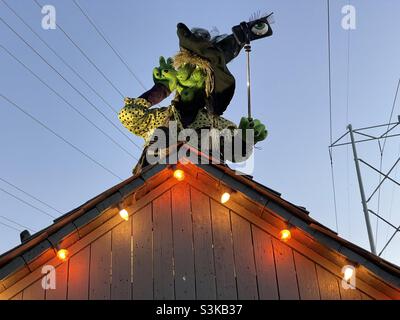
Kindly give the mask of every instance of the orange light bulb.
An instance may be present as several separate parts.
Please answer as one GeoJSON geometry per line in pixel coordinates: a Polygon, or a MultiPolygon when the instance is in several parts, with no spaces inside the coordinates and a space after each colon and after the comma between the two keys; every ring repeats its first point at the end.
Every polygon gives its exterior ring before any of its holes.
{"type": "Polygon", "coordinates": [[[291,234],[290,230],[286,229],[284,229],[280,231],[279,236],[281,241],[287,241],[291,239],[291,234]]]}
{"type": "Polygon", "coordinates": [[[185,176],[184,171],[179,169],[178,169],[176,170],[175,170],[173,174],[174,178],[175,178],[179,181],[180,181],[184,180],[185,176]]]}
{"type": "Polygon", "coordinates": [[[67,260],[68,256],[68,250],[64,249],[60,249],[59,251],[58,249],[57,256],[58,258],[63,261],[67,260]]]}

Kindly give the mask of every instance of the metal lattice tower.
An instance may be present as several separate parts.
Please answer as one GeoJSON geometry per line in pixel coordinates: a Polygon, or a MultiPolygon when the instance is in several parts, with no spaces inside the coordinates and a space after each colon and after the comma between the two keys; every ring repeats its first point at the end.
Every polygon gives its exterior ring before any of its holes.
{"type": "Polygon", "coordinates": [[[391,242],[395,236],[400,230],[400,226],[397,227],[393,224],[368,207],[371,200],[377,193],[380,189],[385,181],[389,181],[400,187],[400,183],[390,176],[400,161],[400,157],[398,158],[386,173],[359,157],[357,151],[357,145],[361,143],[366,143],[374,141],[378,142],[379,149],[382,156],[387,138],[391,138],[400,137],[400,132],[396,132],[400,127],[400,115],[396,122],[356,129],[354,129],[350,123],[347,128],[347,131],[329,146],[330,155],[332,161],[332,149],[337,147],[351,145],[353,153],[355,166],[363,210],[364,214],[371,252],[377,255],[377,253],[370,221],[370,214],[375,216],[393,229],[395,231],[379,253],[379,257],[391,242]],[[381,178],[379,183],[368,197],[365,192],[361,169],[361,164],[379,174],[381,178]],[[384,132],[378,135],[369,133],[369,130],[374,129],[380,129],[384,127],[384,132]],[[347,137],[350,137],[350,142],[346,142],[342,141],[347,137]]]}

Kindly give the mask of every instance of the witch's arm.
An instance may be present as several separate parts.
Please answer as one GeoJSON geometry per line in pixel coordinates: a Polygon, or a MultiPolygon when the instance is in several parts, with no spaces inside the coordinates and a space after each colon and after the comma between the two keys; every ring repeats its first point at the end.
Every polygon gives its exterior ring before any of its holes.
{"type": "Polygon", "coordinates": [[[151,108],[169,96],[174,89],[174,71],[172,67],[172,61],[168,58],[167,63],[163,57],[160,58],[160,67],[154,68],[153,72],[154,86],[137,98],[125,98],[125,105],[119,113],[119,119],[124,126],[131,132],[146,139],[149,132],[163,124],[164,124],[170,115],[170,111],[169,108],[151,108]]]}
{"type": "Polygon", "coordinates": [[[131,132],[136,135],[141,137],[146,138],[149,132],[163,124],[169,118],[170,114],[169,108],[155,108],[149,109],[152,105],[149,101],[144,98],[125,98],[125,106],[120,111],[118,116],[121,123],[131,132]]]}

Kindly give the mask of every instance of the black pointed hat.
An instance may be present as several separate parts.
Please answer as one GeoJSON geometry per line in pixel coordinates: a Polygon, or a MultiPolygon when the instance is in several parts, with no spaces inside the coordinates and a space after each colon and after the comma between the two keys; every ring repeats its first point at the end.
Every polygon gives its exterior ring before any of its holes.
{"type": "Polygon", "coordinates": [[[194,29],[190,30],[184,23],[178,23],[177,28],[177,33],[181,50],[176,57],[189,56],[191,61],[204,61],[204,65],[208,65],[210,70],[206,73],[213,73],[207,79],[213,83],[209,87],[207,108],[215,114],[220,115],[226,110],[233,96],[235,89],[235,79],[228,69],[226,64],[238,55],[242,47],[235,39],[233,35],[226,36],[222,36],[211,38],[210,34],[207,30],[201,29],[194,29]]]}

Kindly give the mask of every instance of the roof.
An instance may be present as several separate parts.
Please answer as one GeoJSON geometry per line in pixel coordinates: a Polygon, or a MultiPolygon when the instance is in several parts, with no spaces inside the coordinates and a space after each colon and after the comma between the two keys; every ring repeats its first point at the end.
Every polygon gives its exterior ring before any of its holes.
{"type": "MultiPolygon", "coordinates": [[[[350,261],[356,265],[360,266],[397,290],[400,290],[400,268],[389,262],[340,237],[336,233],[309,216],[309,212],[304,208],[291,203],[281,197],[279,193],[253,180],[250,176],[240,175],[226,165],[216,164],[197,164],[187,163],[184,167],[186,172],[201,183],[214,184],[217,188],[220,184],[234,191],[233,197],[239,198],[255,214],[265,220],[283,225],[290,225],[310,236],[307,245],[314,250],[332,259],[341,259],[341,263],[345,261],[350,261]],[[326,248],[337,253],[337,257],[328,252],[326,248]]],[[[61,245],[67,246],[77,241],[110,218],[110,208],[116,209],[112,213],[118,212],[118,207],[121,203],[132,201],[132,193],[137,197],[147,193],[171,177],[171,171],[174,166],[165,164],[154,164],[146,167],[138,174],[129,178],[92,199],[75,209],[54,220],[53,224],[41,231],[31,236],[28,240],[0,256],[0,293],[4,290],[54,256],[57,248],[61,245]]]]}

